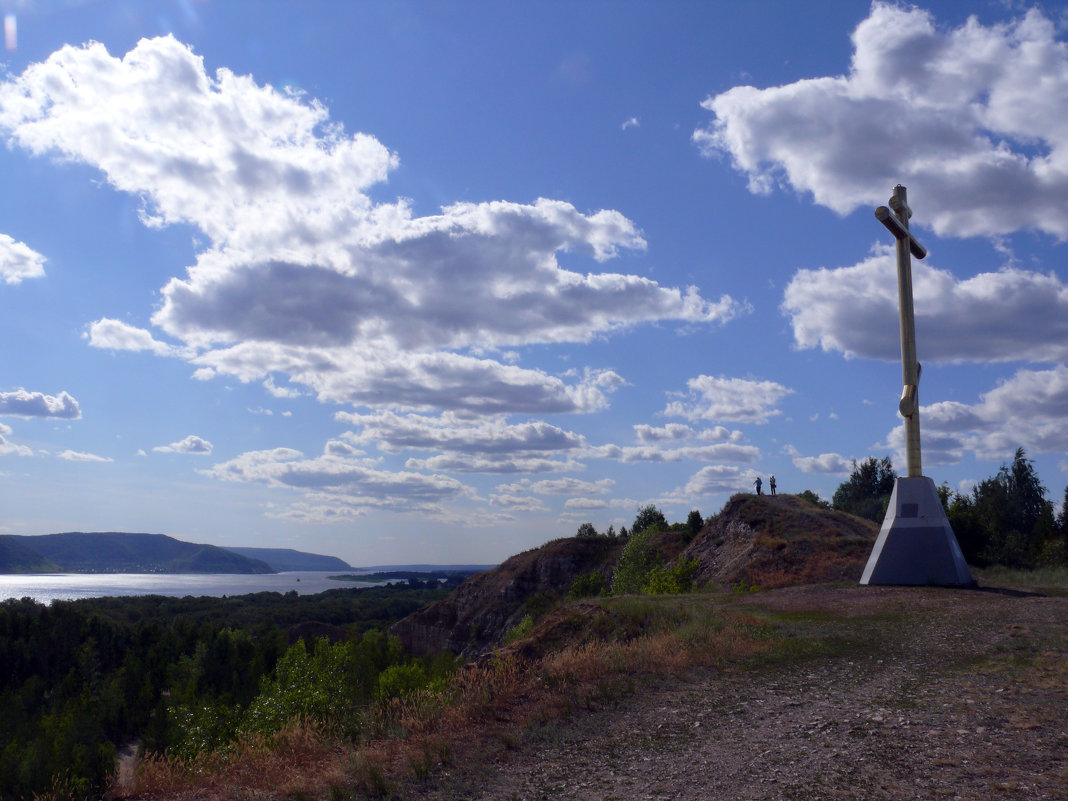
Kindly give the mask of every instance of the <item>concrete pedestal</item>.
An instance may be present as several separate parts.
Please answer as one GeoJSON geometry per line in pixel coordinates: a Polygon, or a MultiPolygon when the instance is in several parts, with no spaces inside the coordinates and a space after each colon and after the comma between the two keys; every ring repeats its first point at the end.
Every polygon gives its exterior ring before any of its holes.
{"type": "Polygon", "coordinates": [[[908,585],[971,586],[975,583],[942,506],[932,478],[920,477],[897,477],[883,524],[860,581],[861,585],[908,585]]]}

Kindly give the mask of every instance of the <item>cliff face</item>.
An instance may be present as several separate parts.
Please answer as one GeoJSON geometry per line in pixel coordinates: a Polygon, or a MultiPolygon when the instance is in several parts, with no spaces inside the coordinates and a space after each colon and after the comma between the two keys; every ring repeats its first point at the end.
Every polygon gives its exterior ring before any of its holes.
{"type": "Polygon", "coordinates": [[[711,519],[683,554],[683,558],[694,558],[700,563],[695,579],[699,583],[713,581],[725,586],[743,583],[767,589],[789,585],[859,580],[878,532],[878,525],[855,516],[818,507],[794,495],[762,496],[740,494],[732,497],[720,513],[711,519]]]}
{"type": "Polygon", "coordinates": [[[617,540],[599,537],[558,540],[512,557],[496,568],[468,579],[451,595],[416,612],[395,624],[390,630],[412,654],[420,655],[448,650],[466,659],[474,659],[500,644],[505,634],[528,614],[538,612],[550,599],[564,595],[578,576],[598,571],[607,577],[622,545],[617,540]]]}

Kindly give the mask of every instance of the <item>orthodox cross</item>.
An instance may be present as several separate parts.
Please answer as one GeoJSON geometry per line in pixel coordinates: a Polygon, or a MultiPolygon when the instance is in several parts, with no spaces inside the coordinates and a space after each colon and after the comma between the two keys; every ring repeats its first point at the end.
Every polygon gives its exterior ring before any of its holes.
{"type": "Polygon", "coordinates": [[[875,216],[896,238],[896,249],[900,324],[900,337],[903,378],[903,389],[899,405],[899,413],[905,418],[907,471],[909,477],[922,477],[918,389],[921,367],[917,359],[912,284],[911,255],[923,260],[928,252],[909,230],[909,220],[913,214],[907,203],[907,192],[904,186],[896,185],[888,206],[880,206],[875,211],[875,216]]]}

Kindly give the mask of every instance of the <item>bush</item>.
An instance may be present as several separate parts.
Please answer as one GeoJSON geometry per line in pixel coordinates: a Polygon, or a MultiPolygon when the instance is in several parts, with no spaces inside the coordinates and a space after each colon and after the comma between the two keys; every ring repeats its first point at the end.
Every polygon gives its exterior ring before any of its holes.
{"type": "Polygon", "coordinates": [[[376,700],[385,700],[404,697],[427,686],[430,682],[423,665],[417,661],[409,664],[395,665],[386,668],[378,677],[375,695],[376,700]]]}
{"type": "Polygon", "coordinates": [[[612,581],[612,593],[617,595],[638,593],[642,591],[648,580],[650,573],[661,564],[662,559],[653,541],[653,536],[660,530],[654,526],[637,531],[637,521],[615,568],[612,581]]]}
{"type": "Polygon", "coordinates": [[[655,568],[650,572],[642,591],[649,594],[678,594],[691,592],[693,588],[693,578],[699,566],[697,559],[690,558],[682,560],[670,568],[660,567],[655,568]]]}
{"type": "Polygon", "coordinates": [[[587,574],[581,575],[574,580],[568,592],[568,597],[573,598],[581,598],[601,595],[605,591],[604,578],[600,573],[594,572],[587,574]]]}
{"type": "Polygon", "coordinates": [[[506,632],[504,639],[505,644],[511,643],[529,634],[532,630],[534,626],[534,621],[532,615],[528,614],[520,620],[520,622],[506,632]]]}

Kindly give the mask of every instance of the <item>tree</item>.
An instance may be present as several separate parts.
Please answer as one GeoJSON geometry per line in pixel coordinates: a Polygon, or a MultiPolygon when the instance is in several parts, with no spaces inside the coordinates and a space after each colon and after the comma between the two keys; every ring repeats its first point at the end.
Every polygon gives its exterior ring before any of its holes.
{"type": "Polygon", "coordinates": [[[686,542],[692,541],[704,526],[704,521],[699,510],[691,510],[686,521],[683,537],[686,542]]]}
{"type": "Polygon", "coordinates": [[[662,558],[653,541],[653,534],[657,531],[652,525],[639,531],[636,523],[614,569],[611,586],[612,593],[617,595],[639,593],[644,588],[651,572],[662,564],[662,558]]]}
{"type": "MultiPolygon", "coordinates": [[[[1017,449],[1012,463],[1001,467],[996,475],[981,482],[974,487],[970,498],[958,495],[950,506],[949,519],[966,558],[981,564],[1001,564],[1013,567],[1031,567],[1043,556],[1054,537],[1055,525],[1050,502],[1045,499],[1046,488],[1041,484],[1033,465],[1022,447],[1017,449]]],[[[1048,558],[1055,558],[1055,549],[1050,545],[1048,558]]]]}
{"type": "Polygon", "coordinates": [[[598,537],[598,532],[591,522],[585,522],[579,526],[575,536],[580,538],[585,537],[598,537]]]}
{"type": "Polygon", "coordinates": [[[870,457],[860,463],[853,459],[851,477],[839,486],[833,496],[832,505],[835,510],[842,511],[877,522],[882,522],[897,477],[888,456],[880,460],[870,457]]]}
{"type": "Polygon", "coordinates": [[[639,509],[631,528],[631,536],[635,535],[644,531],[648,528],[655,526],[661,529],[666,528],[668,524],[666,519],[661,510],[653,504],[649,504],[639,509]]]}
{"type": "Polygon", "coordinates": [[[820,508],[827,509],[831,509],[831,504],[821,498],[818,494],[811,490],[807,489],[797,494],[799,497],[820,508]]]}

